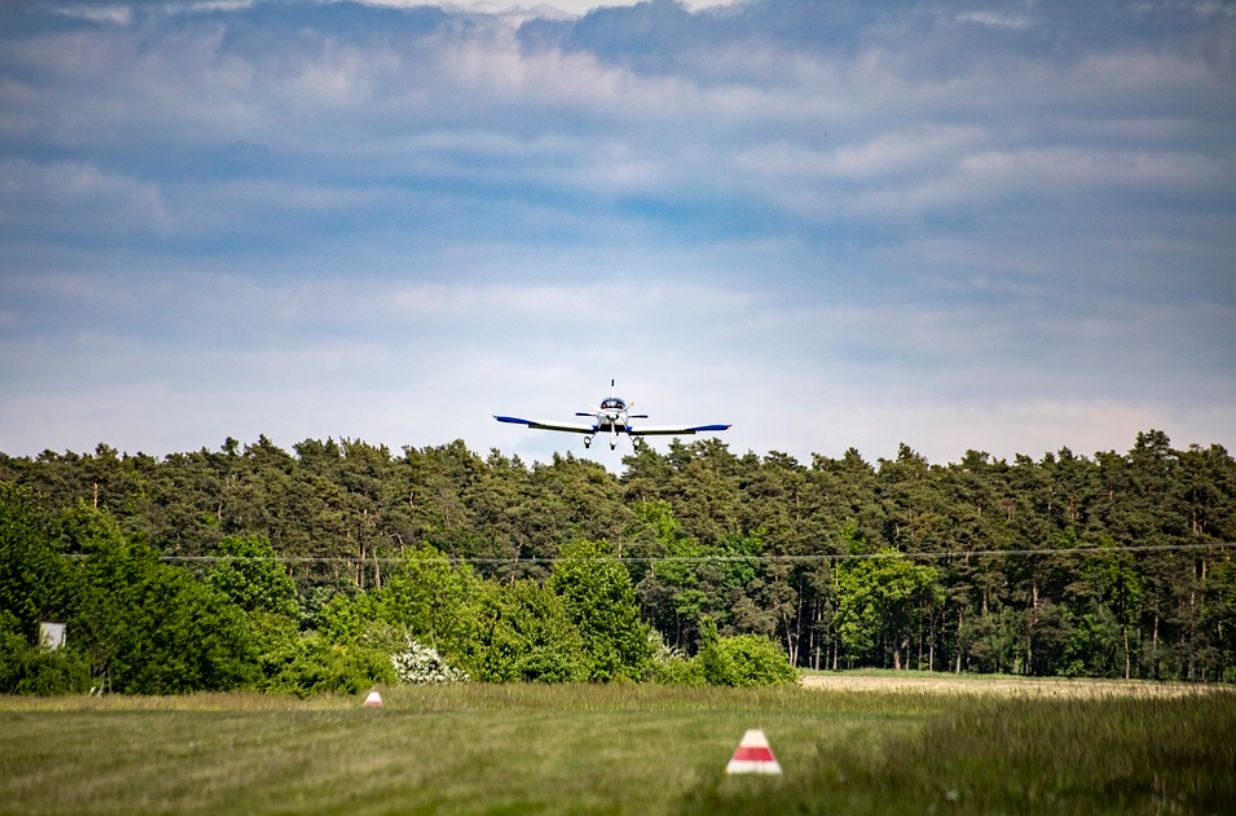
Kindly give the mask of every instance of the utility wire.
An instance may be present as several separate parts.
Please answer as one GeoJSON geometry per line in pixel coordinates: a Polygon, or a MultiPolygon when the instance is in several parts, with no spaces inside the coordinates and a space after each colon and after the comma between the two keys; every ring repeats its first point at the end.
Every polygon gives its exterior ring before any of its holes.
{"type": "MultiPolygon", "coordinates": [[[[891,550],[863,553],[767,554],[735,555],[675,556],[561,557],[489,557],[445,556],[450,563],[491,565],[502,564],[554,564],[562,561],[583,562],[608,562],[616,560],[627,564],[670,563],[795,563],[832,562],[903,557],[918,560],[942,560],[987,557],[1085,555],[1111,555],[1123,553],[1166,552],[1189,552],[1236,549],[1236,542],[1218,542],[1206,544],[1156,544],[1109,547],[1098,546],[1028,549],[921,551],[903,551],[891,550]]],[[[310,564],[337,563],[353,565],[399,563],[404,559],[396,556],[370,557],[348,556],[291,556],[161,555],[159,560],[180,563],[208,563],[242,561],[274,562],[284,564],[310,564]]],[[[86,558],[84,554],[66,554],[71,558],[86,558]]]]}

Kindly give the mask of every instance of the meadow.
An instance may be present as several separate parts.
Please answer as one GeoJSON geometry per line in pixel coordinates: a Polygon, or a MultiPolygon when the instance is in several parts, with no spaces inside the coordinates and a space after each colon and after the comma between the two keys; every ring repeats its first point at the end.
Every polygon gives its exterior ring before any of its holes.
{"type": "Polygon", "coordinates": [[[0,813],[228,813],[276,814],[513,813],[1222,813],[1236,800],[1236,693],[1133,683],[1072,688],[1068,695],[1006,680],[945,682],[949,676],[917,675],[924,688],[909,688],[875,674],[807,677],[812,686],[756,689],[672,688],[643,685],[475,685],[384,689],[385,707],[364,710],[359,697],[323,696],[307,699],[246,693],[151,697],[0,698],[0,813]],[[725,777],[722,769],[745,729],[764,728],[785,772],[777,778],[725,777]]]}

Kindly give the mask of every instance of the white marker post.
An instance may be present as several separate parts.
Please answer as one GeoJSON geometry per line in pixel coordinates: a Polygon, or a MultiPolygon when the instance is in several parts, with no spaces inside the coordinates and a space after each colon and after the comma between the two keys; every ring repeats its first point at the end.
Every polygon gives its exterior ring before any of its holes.
{"type": "Polygon", "coordinates": [[[751,773],[780,775],[782,770],[772,751],[764,732],[758,729],[751,729],[746,731],[732,757],[726,767],[726,774],[738,774],[751,773]]]}

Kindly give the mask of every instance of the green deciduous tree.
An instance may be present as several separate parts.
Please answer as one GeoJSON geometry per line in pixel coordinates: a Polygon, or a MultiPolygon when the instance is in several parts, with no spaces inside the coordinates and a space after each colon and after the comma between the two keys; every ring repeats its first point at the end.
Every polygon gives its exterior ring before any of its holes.
{"type": "Polygon", "coordinates": [[[256,653],[247,617],[225,595],[195,579],[182,568],[161,563],[147,545],[128,541],[110,515],[85,506],[68,513],[61,522],[61,538],[68,549],[86,556],[79,562],[77,603],[68,629],[84,642],[93,673],[107,687],[118,691],[156,693],[235,688],[257,679],[256,653]]]}
{"type": "Polygon", "coordinates": [[[276,553],[266,536],[258,534],[228,536],[221,541],[212,553],[217,559],[206,578],[208,584],[221,592],[235,604],[247,612],[263,611],[282,615],[292,620],[299,620],[300,608],[294,583],[276,558],[276,553]]]}
{"type": "Polygon", "coordinates": [[[395,566],[382,590],[374,590],[377,615],[381,620],[403,627],[416,640],[434,648],[452,665],[472,671],[478,651],[479,610],[484,593],[482,582],[467,565],[453,565],[446,556],[432,546],[406,550],[395,566]]]}
{"type": "Polygon", "coordinates": [[[550,589],[561,597],[567,613],[581,635],[589,679],[603,681],[619,678],[637,679],[643,676],[650,656],[647,626],[641,620],[630,575],[603,542],[580,540],[564,548],[560,559],[554,566],[549,582],[550,589]]]}
{"type": "Polygon", "coordinates": [[[542,585],[528,579],[508,584],[487,582],[480,610],[476,679],[494,682],[518,681],[559,682],[581,681],[588,678],[588,663],[581,635],[569,616],[563,599],[542,585]]]}
{"type": "Polygon", "coordinates": [[[942,600],[942,591],[938,583],[938,571],[933,567],[914,564],[895,550],[887,549],[879,552],[876,557],[843,563],[838,569],[838,594],[837,627],[845,650],[851,658],[861,658],[878,649],[881,654],[891,656],[892,667],[905,668],[905,652],[916,623],[915,616],[931,602],[942,600]]]}

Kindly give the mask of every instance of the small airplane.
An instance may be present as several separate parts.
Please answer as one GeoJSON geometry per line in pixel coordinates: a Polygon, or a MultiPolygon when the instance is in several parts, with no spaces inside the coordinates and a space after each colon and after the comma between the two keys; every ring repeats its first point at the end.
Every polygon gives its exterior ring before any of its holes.
{"type": "Polygon", "coordinates": [[[654,435],[691,435],[703,432],[720,432],[730,428],[731,424],[714,424],[690,426],[632,426],[631,419],[648,419],[647,414],[634,414],[629,412],[635,405],[613,395],[614,381],[611,378],[611,389],[609,397],[601,401],[599,407],[585,412],[576,412],[575,416],[593,418],[591,423],[563,422],[543,422],[507,416],[494,415],[495,419],[500,422],[524,425],[532,429],[548,430],[583,434],[585,447],[589,449],[596,433],[609,433],[611,450],[617,447],[619,434],[626,433],[634,442],[638,437],[654,435]]]}

